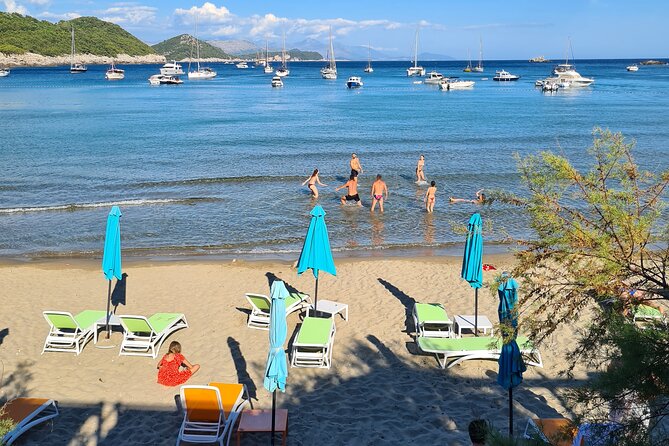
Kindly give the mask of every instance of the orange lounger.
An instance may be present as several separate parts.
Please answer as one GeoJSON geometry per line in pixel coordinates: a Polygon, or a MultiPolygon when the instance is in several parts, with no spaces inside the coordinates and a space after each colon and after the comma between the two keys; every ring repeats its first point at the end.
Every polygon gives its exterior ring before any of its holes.
{"type": "Polygon", "coordinates": [[[7,402],[2,409],[3,414],[0,419],[4,420],[8,419],[12,420],[15,426],[1,439],[0,443],[9,446],[22,434],[34,426],[58,416],[59,412],[55,401],[51,399],[33,398],[16,398],[7,402]]]}

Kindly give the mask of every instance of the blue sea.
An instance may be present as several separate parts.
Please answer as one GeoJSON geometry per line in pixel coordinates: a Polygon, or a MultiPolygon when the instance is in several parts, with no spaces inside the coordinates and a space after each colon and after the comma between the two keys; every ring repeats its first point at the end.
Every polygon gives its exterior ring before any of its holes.
{"type": "Polygon", "coordinates": [[[582,60],[575,67],[584,76],[596,78],[591,87],[544,94],[534,87],[535,80],[549,76],[553,65],[513,61],[484,61],[485,73],[463,73],[464,62],[425,62],[424,68],[477,81],[472,90],[443,92],[404,75],[408,62],[376,62],[372,74],[362,73],[366,62],[339,62],[339,80],[329,82],[319,77],[320,63],[292,63],[283,89],[273,89],[261,69],[238,70],[233,65],[213,64],[220,76],[210,81],[187,81],[183,85],[150,87],[146,78],[158,72],[158,65],[126,66],[126,80],[114,82],[104,80],[105,66],[91,66],[86,74],[71,75],[66,67],[15,68],[9,77],[0,79],[0,257],[94,256],[102,250],[107,213],[114,203],[122,207],[122,243],[126,254],[161,257],[207,254],[228,257],[297,257],[309,222],[309,211],[315,203],[302,183],[315,167],[321,170],[320,204],[326,211],[331,243],[339,255],[359,253],[384,254],[398,249],[432,253],[445,252],[463,241],[454,226],[465,224],[472,212],[480,211],[488,226],[486,241],[490,246],[514,237],[532,237],[525,218],[514,207],[448,203],[448,196],[472,198],[479,188],[523,193],[514,158],[547,149],[567,155],[579,168],[588,164],[587,152],[595,125],[622,132],[636,143],[636,159],[648,169],[668,168],[669,155],[669,66],[642,66],[636,74],[624,70],[631,60],[582,60]],[[351,152],[358,153],[364,170],[359,180],[364,207],[341,206],[334,188],[347,180],[351,152]],[[434,215],[423,212],[424,188],[415,185],[414,170],[419,154],[425,154],[425,173],[439,187],[434,215]],[[385,215],[370,215],[369,188],[376,173],[382,174],[390,189],[385,215]],[[505,69],[523,77],[515,83],[493,83],[494,70],[505,69]],[[362,75],[365,87],[347,91],[345,81],[351,75],[362,75]]]}

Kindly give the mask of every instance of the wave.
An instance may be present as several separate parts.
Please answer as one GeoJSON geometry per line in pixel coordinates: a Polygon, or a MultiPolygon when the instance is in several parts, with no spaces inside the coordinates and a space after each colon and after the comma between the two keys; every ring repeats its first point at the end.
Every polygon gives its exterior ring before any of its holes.
{"type": "Polygon", "coordinates": [[[173,186],[184,186],[210,184],[234,183],[255,182],[274,182],[297,181],[303,180],[306,176],[264,176],[246,176],[224,177],[209,177],[188,179],[159,181],[151,181],[135,183],[129,185],[130,187],[141,188],[173,186]]]}
{"type": "Polygon", "coordinates": [[[220,201],[223,199],[210,197],[194,197],[192,198],[178,198],[156,199],[134,199],[114,201],[90,203],[77,203],[57,205],[28,207],[6,208],[0,208],[0,214],[32,213],[37,212],[68,211],[75,211],[95,208],[116,206],[144,206],[157,205],[184,204],[189,205],[204,202],[213,202],[220,201]]]}

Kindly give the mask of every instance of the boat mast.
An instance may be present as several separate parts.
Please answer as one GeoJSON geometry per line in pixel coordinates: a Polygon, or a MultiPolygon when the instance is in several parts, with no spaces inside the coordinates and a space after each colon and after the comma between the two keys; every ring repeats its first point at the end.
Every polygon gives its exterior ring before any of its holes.
{"type": "Polygon", "coordinates": [[[480,46],[479,57],[478,68],[481,69],[482,67],[482,39],[480,36],[480,46]]]}
{"type": "Polygon", "coordinates": [[[74,29],[72,26],[71,31],[71,67],[74,66],[75,52],[75,44],[74,29]]]}
{"type": "Polygon", "coordinates": [[[196,16],[195,37],[196,50],[197,64],[197,70],[199,73],[200,69],[200,45],[198,35],[198,20],[196,16]]]}
{"type": "Polygon", "coordinates": [[[332,29],[330,26],[330,46],[329,50],[330,54],[330,59],[329,64],[331,69],[336,71],[336,62],[334,54],[333,44],[332,35],[332,29]]]}
{"type": "Polygon", "coordinates": [[[371,68],[371,42],[368,42],[368,68],[371,68]]]}
{"type": "Polygon", "coordinates": [[[418,68],[417,61],[418,40],[418,38],[419,28],[417,27],[415,36],[415,40],[414,59],[414,68],[418,68]]]}
{"type": "Polygon", "coordinates": [[[265,58],[266,66],[270,65],[269,64],[268,47],[268,41],[266,38],[266,51],[265,58]]]}
{"type": "Polygon", "coordinates": [[[285,32],[284,30],[283,36],[283,40],[282,57],[282,68],[284,69],[286,68],[285,49],[285,32]]]}

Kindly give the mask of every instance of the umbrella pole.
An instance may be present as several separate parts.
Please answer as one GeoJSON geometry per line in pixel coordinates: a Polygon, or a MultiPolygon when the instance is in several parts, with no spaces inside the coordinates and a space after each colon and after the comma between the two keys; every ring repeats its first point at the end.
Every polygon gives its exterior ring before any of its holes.
{"type": "Polygon", "coordinates": [[[317,306],[318,292],[318,282],[319,280],[317,275],[315,282],[314,304],[314,314],[317,318],[318,316],[317,306]]]}
{"type": "Polygon", "coordinates": [[[272,394],[272,407],[271,434],[271,445],[274,446],[275,444],[275,418],[276,394],[276,390],[274,390],[272,394]]]}
{"type": "Polygon", "coordinates": [[[513,438],[513,392],[512,387],[510,387],[508,393],[509,391],[509,436],[513,438]]]}
{"type": "Polygon", "coordinates": [[[478,288],[475,288],[475,313],[474,328],[474,332],[475,336],[478,336],[478,323],[477,325],[478,319],[478,288]]]}
{"type": "Polygon", "coordinates": [[[112,280],[109,280],[108,287],[108,298],[107,302],[106,321],[106,328],[105,326],[106,334],[106,338],[109,339],[110,337],[110,308],[111,292],[111,288],[112,280]]]}

